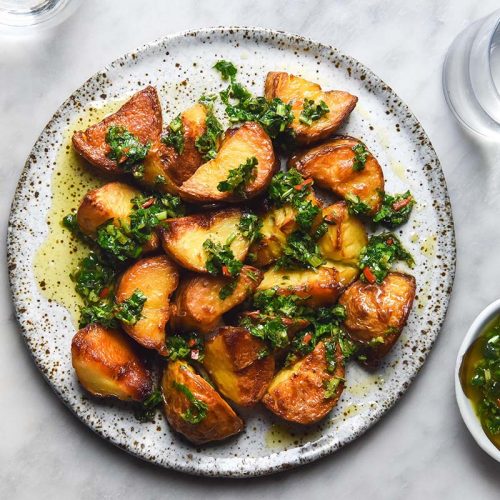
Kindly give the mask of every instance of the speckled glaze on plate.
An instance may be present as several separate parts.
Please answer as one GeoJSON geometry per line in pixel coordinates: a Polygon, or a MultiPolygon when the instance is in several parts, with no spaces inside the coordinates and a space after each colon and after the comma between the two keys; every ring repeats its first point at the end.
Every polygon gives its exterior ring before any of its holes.
{"type": "Polygon", "coordinates": [[[333,452],[364,433],[401,397],[421,367],[435,340],[445,317],[455,271],[455,245],[453,221],[445,181],[437,156],[421,125],[395,93],[366,67],[335,49],[295,35],[255,28],[211,28],[174,35],[152,43],[115,61],[84,84],[60,107],[42,133],[30,154],[20,179],[13,203],[8,233],[8,261],[13,299],[24,337],[37,365],[55,392],[82,421],[99,435],[132,454],[165,467],[200,475],[241,477],[268,474],[310,462],[333,452]],[[78,384],[71,366],[70,345],[75,329],[67,309],[44,296],[33,271],[34,256],[48,235],[46,220],[52,201],[53,174],[58,151],[69,123],[84,109],[103,100],[121,98],[148,84],[155,85],[159,90],[166,123],[204,92],[216,92],[225,86],[211,66],[220,58],[231,60],[240,68],[239,80],[249,85],[255,93],[262,94],[266,71],[287,71],[318,82],[326,89],[345,89],[359,97],[358,105],[341,131],[362,139],[379,160],[385,173],[387,190],[393,193],[411,189],[418,203],[411,220],[399,233],[416,260],[417,297],[407,325],[398,343],[379,370],[370,374],[352,362],[348,365],[346,389],[339,404],[321,424],[305,429],[285,425],[262,409],[243,411],[247,429],[238,436],[220,444],[195,448],[173,433],[159,412],[155,424],[139,424],[126,405],[110,401],[96,401],[85,394],[78,384]]]}

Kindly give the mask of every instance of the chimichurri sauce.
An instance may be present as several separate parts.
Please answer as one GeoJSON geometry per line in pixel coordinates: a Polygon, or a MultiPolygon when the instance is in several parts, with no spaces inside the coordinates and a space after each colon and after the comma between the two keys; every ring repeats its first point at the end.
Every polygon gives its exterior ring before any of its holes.
{"type": "Polygon", "coordinates": [[[500,315],[488,325],[483,332],[470,347],[463,358],[460,370],[460,381],[465,394],[471,401],[480,420],[485,433],[495,446],[500,450],[500,315]]]}

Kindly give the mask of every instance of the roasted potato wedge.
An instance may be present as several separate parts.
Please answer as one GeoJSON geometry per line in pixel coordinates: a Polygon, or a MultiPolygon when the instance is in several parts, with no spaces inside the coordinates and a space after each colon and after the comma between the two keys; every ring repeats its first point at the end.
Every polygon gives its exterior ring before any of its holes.
{"type": "Polygon", "coordinates": [[[121,303],[130,297],[136,290],[140,290],[146,297],[140,319],[134,324],[127,324],[122,322],[122,326],[126,333],[144,347],[157,350],[162,356],[167,354],[165,328],[170,315],[169,298],[178,286],[179,276],[177,266],[173,264],[166,255],[140,259],[124,272],[119,281],[115,296],[116,303],[121,303]]]}
{"type": "MultiPolygon", "coordinates": [[[[140,191],[128,185],[121,182],[110,182],[98,188],[89,191],[85,196],[77,212],[77,222],[80,229],[83,233],[93,238],[96,236],[97,228],[109,220],[114,219],[115,225],[118,225],[120,220],[128,221],[130,213],[132,212],[132,199],[140,195],[140,191]]],[[[153,233],[148,241],[143,247],[143,252],[148,253],[154,251],[159,248],[160,244],[157,234],[153,233]]]]}
{"type": "Polygon", "coordinates": [[[132,210],[132,199],[140,195],[140,191],[128,185],[121,182],[110,182],[98,188],[90,190],[84,197],[77,211],[77,222],[80,229],[84,234],[92,237],[96,236],[97,228],[106,222],[111,219],[120,220],[128,220],[130,214],[132,210]]]}
{"type": "Polygon", "coordinates": [[[225,244],[229,237],[236,236],[230,247],[236,259],[243,261],[248,251],[249,243],[238,231],[238,225],[243,213],[241,209],[233,209],[225,209],[173,219],[169,220],[168,227],[163,227],[159,229],[160,238],[165,252],[173,258],[178,264],[187,269],[197,272],[207,272],[206,267],[207,256],[202,244],[209,238],[215,243],[225,244]]]}
{"type": "Polygon", "coordinates": [[[206,121],[207,113],[204,105],[197,103],[183,112],[181,116],[184,131],[183,135],[184,139],[183,150],[179,154],[172,146],[167,146],[158,140],[152,145],[144,163],[144,173],[139,182],[145,186],[156,191],[177,194],[180,185],[185,181],[190,178],[203,162],[202,155],[195,146],[196,140],[206,132],[206,121]]]}
{"type": "Polygon", "coordinates": [[[374,156],[369,152],[363,169],[358,171],[353,168],[355,154],[354,147],[363,144],[359,140],[348,136],[336,138],[306,151],[292,156],[288,163],[289,168],[295,168],[304,176],[313,178],[319,186],[329,189],[339,196],[346,199],[356,197],[368,207],[368,214],[375,214],[380,207],[383,198],[384,186],[384,177],[380,165],[374,156]]]}
{"type": "MultiPolygon", "coordinates": [[[[260,231],[262,237],[251,245],[249,252],[253,259],[252,263],[258,266],[267,266],[280,258],[286,245],[287,237],[298,228],[296,221],[296,209],[289,204],[285,204],[284,206],[270,209],[262,219],[262,227],[260,231]]],[[[316,205],[320,205],[319,201],[312,192],[307,199],[316,205]]],[[[318,222],[322,219],[318,215],[318,222]]]]}
{"type": "Polygon", "coordinates": [[[356,105],[358,98],[346,92],[337,90],[323,91],[319,85],[296,76],[283,72],[269,72],[266,78],[265,87],[265,95],[267,99],[279,98],[286,103],[291,104],[294,117],[292,128],[295,133],[295,141],[301,145],[308,145],[324,139],[333,134],[345,121],[356,105]],[[327,104],[329,111],[326,115],[309,125],[302,123],[299,119],[306,99],[311,100],[317,103],[322,100],[327,104]]]}
{"type": "Polygon", "coordinates": [[[200,166],[192,176],[183,183],[179,189],[179,195],[184,199],[195,203],[218,202],[222,201],[235,202],[256,197],[267,188],[278,165],[271,139],[259,124],[252,122],[247,122],[236,129],[231,129],[227,132],[219,150],[216,158],[200,166]],[[227,179],[230,171],[245,163],[248,158],[256,157],[258,163],[255,168],[255,175],[243,189],[243,195],[233,192],[225,192],[217,190],[219,183],[227,179]]]}
{"type": "Polygon", "coordinates": [[[254,267],[244,266],[236,280],[236,285],[232,293],[226,299],[221,299],[219,294],[224,287],[231,283],[231,279],[206,275],[193,275],[183,280],[177,292],[172,308],[172,316],[170,322],[173,331],[197,331],[201,333],[209,333],[222,324],[222,315],[244,301],[254,292],[262,279],[262,272],[254,267]]]}
{"type": "Polygon", "coordinates": [[[273,268],[268,269],[264,274],[264,278],[257,289],[257,291],[275,288],[279,294],[286,295],[294,294],[306,299],[305,303],[312,307],[317,307],[334,304],[344,289],[341,276],[338,270],[333,267],[322,266],[315,270],[277,270],[273,268]]]}
{"type": "Polygon", "coordinates": [[[288,421],[306,425],[316,423],[326,416],[337,403],[343,390],[345,372],[342,351],[339,344],[328,340],[319,342],[312,352],[289,367],[284,368],[275,376],[262,400],[263,404],[273,413],[288,421]],[[331,343],[329,347],[334,352],[330,353],[334,359],[333,366],[327,362],[327,342],[331,343]]]}
{"type": "Polygon", "coordinates": [[[112,396],[122,400],[130,400],[141,401],[152,391],[152,380],[150,374],[134,351],[129,340],[119,331],[106,328],[98,324],[90,324],[78,331],[73,338],[71,347],[72,363],[80,383],[88,392],[95,396],[102,397],[112,396]]]}
{"type": "Polygon", "coordinates": [[[388,274],[382,284],[373,284],[357,281],[348,288],[341,297],[339,303],[345,307],[347,316],[344,325],[349,336],[360,348],[360,354],[364,354],[367,359],[366,364],[376,366],[380,361],[391,349],[399,337],[402,330],[405,325],[412,306],[415,295],[416,285],[415,279],[409,275],[394,272],[388,274]]]}
{"type": "Polygon", "coordinates": [[[109,126],[122,126],[135,136],[144,144],[158,140],[162,130],[162,118],[161,107],[156,90],[153,86],[149,86],[138,92],[115,113],[84,131],[76,131],[72,138],[73,145],[76,151],[86,160],[99,170],[105,173],[119,175],[125,172],[111,159],[106,155],[111,151],[105,139],[109,126]]]}
{"type": "Polygon", "coordinates": [[[318,241],[318,245],[323,256],[328,259],[334,262],[339,262],[343,264],[357,266],[360,252],[368,242],[366,231],[362,222],[354,216],[350,215],[347,206],[346,202],[339,202],[322,209],[322,219],[328,223],[328,230],[318,241]]]}
{"type": "Polygon", "coordinates": [[[221,393],[236,404],[243,406],[251,406],[260,401],[274,375],[275,361],[272,355],[261,356],[267,350],[264,342],[249,333],[247,329],[238,327],[222,327],[215,331],[205,342],[205,353],[203,364],[221,393]]]}
{"type": "Polygon", "coordinates": [[[244,423],[233,410],[206,380],[195,372],[191,366],[181,360],[168,363],[163,375],[162,384],[163,395],[165,400],[164,410],[168,421],[175,431],[180,433],[193,443],[198,444],[221,440],[240,432],[244,428],[244,423]],[[194,406],[190,398],[198,402],[198,407],[194,406]]]}

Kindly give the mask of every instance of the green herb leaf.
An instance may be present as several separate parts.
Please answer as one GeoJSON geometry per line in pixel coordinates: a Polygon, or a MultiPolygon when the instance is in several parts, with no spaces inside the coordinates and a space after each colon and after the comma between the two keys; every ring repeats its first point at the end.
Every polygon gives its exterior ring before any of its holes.
{"type": "Polygon", "coordinates": [[[200,361],[202,361],[204,356],[204,345],[202,336],[195,333],[192,333],[186,336],[176,335],[168,335],[167,342],[168,358],[172,361],[179,359],[190,359],[200,361]]]}
{"type": "Polygon", "coordinates": [[[209,273],[213,275],[222,275],[234,277],[239,275],[240,272],[243,265],[240,261],[236,259],[231,249],[230,248],[230,244],[223,245],[208,239],[203,244],[203,248],[207,255],[206,268],[209,273]]]}
{"type": "Polygon", "coordinates": [[[329,399],[335,396],[340,383],[344,381],[344,379],[340,377],[334,377],[328,381],[325,386],[324,398],[329,399]]]}
{"type": "Polygon", "coordinates": [[[117,319],[129,325],[133,325],[137,323],[142,316],[141,314],[143,309],[144,304],[147,299],[145,295],[139,290],[135,290],[131,296],[127,299],[116,306],[116,310],[115,315],[117,319]]]}
{"type": "Polygon", "coordinates": [[[110,152],[106,155],[113,160],[125,171],[131,173],[136,177],[142,177],[143,167],[137,165],[144,160],[151,146],[150,142],[142,144],[136,136],[123,127],[119,126],[110,126],[107,131],[105,138],[106,143],[110,146],[110,152]]]}
{"type": "Polygon", "coordinates": [[[374,222],[379,222],[390,227],[396,227],[407,222],[410,216],[415,203],[415,201],[410,191],[406,191],[405,193],[392,195],[385,193],[384,196],[382,206],[373,218],[374,222]]]}
{"type": "Polygon", "coordinates": [[[163,396],[161,390],[156,389],[142,402],[140,406],[136,409],[135,414],[136,419],[143,423],[148,422],[153,422],[157,407],[163,403],[163,396]]]}
{"type": "Polygon", "coordinates": [[[229,61],[223,60],[219,60],[213,67],[220,72],[223,80],[233,80],[237,73],[237,69],[235,65],[229,61]]]}
{"type": "Polygon", "coordinates": [[[352,147],[352,150],[355,154],[352,167],[356,171],[362,171],[365,167],[366,162],[369,155],[370,154],[363,143],[359,143],[352,147]]]}
{"type": "Polygon", "coordinates": [[[257,158],[251,157],[247,158],[246,162],[241,164],[236,169],[230,169],[226,180],[219,182],[217,189],[222,192],[234,192],[243,197],[245,193],[244,190],[247,185],[254,177],[255,173],[255,169],[258,163],[257,158]]]}
{"type": "Polygon", "coordinates": [[[168,146],[173,147],[178,154],[182,154],[184,150],[185,141],[184,136],[184,127],[181,114],[178,114],[176,118],[171,121],[169,125],[168,135],[162,137],[162,142],[168,146]]]}
{"type": "Polygon", "coordinates": [[[219,299],[224,300],[233,294],[236,288],[237,284],[237,281],[238,280],[234,279],[222,287],[219,293],[219,299]]]}
{"type": "Polygon", "coordinates": [[[314,269],[325,263],[325,260],[321,254],[320,250],[317,244],[310,235],[299,230],[292,233],[288,238],[281,257],[276,263],[276,268],[281,269],[292,269],[299,268],[314,269]]]}
{"type": "Polygon", "coordinates": [[[184,394],[190,403],[190,407],[181,416],[184,420],[192,424],[198,424],[206,418],[208,409],[208,405],[204,402],[196,398],[187,386],[174,380],[173,384],[173,388],[184,394]]]}
{"type": "Polygon", "coordinates": [[[303,109],[299,116],[299,121],[306,125],[311,126],[313,122],[318,120],[325,116],[330,111],[328,105],[321,99],[317,105],[313,100],[309,99],[305,99],[303,105],[303,109]]]}
{"type": "Polygon", "coordinates": [[[259,241],[262,237],[262,233],[259,231],[262,227],[262,221],[257,215],[248,212],[243,214],[241,218],[239,223],[238,228],[241,234],[251,243],[255,241],[259,241]]]}
{"type": "Polygon", "coordinates": [[[203,155],[204,160],[208,161],[216,157],[219,140],[222,137],[224,130],[222,126],[211,110],[209,110],[206,117],[206,132],[195,140],[195,146],[199,152],[203,155]]]}
{"type": "Polygon", "coordinates": [[[366,214],[370,211],[370,207],[366,203],[362,202],[358,195],[351,194],[347,194],[345,197],[345,201],[347,202],[348,210],[351,215],[362,215],[366,214]]]}

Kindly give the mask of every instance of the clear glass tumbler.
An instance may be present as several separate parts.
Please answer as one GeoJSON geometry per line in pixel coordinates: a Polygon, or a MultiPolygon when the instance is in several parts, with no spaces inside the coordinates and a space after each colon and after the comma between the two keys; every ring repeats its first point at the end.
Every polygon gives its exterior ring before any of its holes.
{"type": "Polygon", "coordinates": [[[500,9],[473,23],[460,33],[449,48],[444,64],[443,73],[443,85],[445,97],[450,108],[458,120],[469,130],[482,136],[496,140],[500,140],[500,9]]]}
{"type": "Polygon", "coordinates": [[[29,31],[36,28],[52,26],[66,19],[76,8],[80,4],[80,0],[0,0],[0,31],[10,33],[17,33],[25,31],[29,31]]]}

